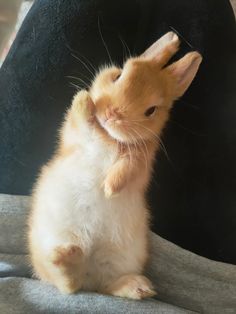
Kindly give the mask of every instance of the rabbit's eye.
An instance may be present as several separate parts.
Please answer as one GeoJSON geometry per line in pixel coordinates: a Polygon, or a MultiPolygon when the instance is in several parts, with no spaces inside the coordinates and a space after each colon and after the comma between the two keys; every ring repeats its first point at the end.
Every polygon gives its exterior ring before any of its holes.
{"type": "Polygon", "coordinates": [[[113,82],[115,82],[120,78],[121,74],[120,72],[113,80],[113,82]]]}
{"type": "Polygon", "coordinates": [[[158,106],[153,106],[149,108],[145,111],[145,116],[149,117],[154,115],[156,111],[157,107],[158,106]]]}

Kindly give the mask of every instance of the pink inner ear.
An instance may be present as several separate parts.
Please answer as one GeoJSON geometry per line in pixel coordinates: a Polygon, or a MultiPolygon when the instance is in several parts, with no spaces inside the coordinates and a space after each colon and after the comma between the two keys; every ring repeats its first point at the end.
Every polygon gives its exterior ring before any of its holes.
{"type": "Polygon", "coordinates": [[[173,32],[169,32],[163,36],[159,39],[146,50],[141,56],[149,59],[156,58],[159,54],[162,51],[167,47],[173,43],[176,43],[178,40],[178,36],[173,32]]]}
{"type": "Polygon", "coordinates": [[[197,52],[192,52],[187,54],[181,59],[168,67],[167,66],[167,70],[171,72],[170,73],[176,80],[176,89],[177,97],[181,97],[190,85],[196,74],[201,63],[202,59],[201,55],[197,52]]]}
{"type": "Polygon", "coordinates": [[[189,76],[191,76],[192,72],[194,72],[196,67],[198,67],[199,60],[197,59],[199,58],[192,59],[190,63],[185,63],[181,66],[177,67],[176,68],[174,71],[174,75],[176,75],[178,79],[179,84],[180,83],[186,80],[188,80],[189,76]]]}

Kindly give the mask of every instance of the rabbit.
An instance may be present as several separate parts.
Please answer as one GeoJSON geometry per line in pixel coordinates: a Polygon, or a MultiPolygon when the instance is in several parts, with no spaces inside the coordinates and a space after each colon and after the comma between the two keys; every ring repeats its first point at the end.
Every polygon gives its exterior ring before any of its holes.
{"type": "Polygon", "coordinates": [[[29,218],[28,241],[32,266],[37,277],[54,285],[63,293],[75,293],[80,290],[97,292],[115,296],[138,299],[154,296],[156,292],[150,280],[143,275],[144,269],[149,257],[148,248],[148,237],[150,216],[145,196],[151,176],[154,159],[159,146],[161,133],[167,121],[174,101],[186,91],[197,73],[202,57],[198,52],[190,52],[178,61],[166,66],[171,57],[178,51],[180,41],[176,34],[169,32],[159,39],[140,56],[127,59],[122,69],[114,66],[105,67],[98,73],[88,90],[82,90],[75,95],[71,106],[66,113],[64,122],[60,131],[58,147],[52,159],[43,167],[35,184],[32,195],[32,206],[29,218]]]}

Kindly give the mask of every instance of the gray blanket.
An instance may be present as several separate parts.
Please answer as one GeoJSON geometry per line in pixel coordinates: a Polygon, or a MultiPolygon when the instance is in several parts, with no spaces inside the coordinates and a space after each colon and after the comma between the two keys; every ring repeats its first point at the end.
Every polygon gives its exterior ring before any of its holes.
{"type": "Polygon", "coordinates": [[[167,241],[152,233],[150,234],[151,250],[151,258],[146,272],[148,276],[154,283],[158,292],[156,299],[149,299],[141,301],[136,301],[90,293],[81,292],[75,295],[62,295],[53,287],[47,284],[31,278],[31,272],[28,261],[25,240],[26,217],[29,205],[29,197],[25,196],[0,195],[0,314],[57,313],[99,313],[103,314],[110,313],[151,313],[171,313],[175,314],[186,313],[236,313],[236,266],[212,261],[189,252],[167,241]]]}

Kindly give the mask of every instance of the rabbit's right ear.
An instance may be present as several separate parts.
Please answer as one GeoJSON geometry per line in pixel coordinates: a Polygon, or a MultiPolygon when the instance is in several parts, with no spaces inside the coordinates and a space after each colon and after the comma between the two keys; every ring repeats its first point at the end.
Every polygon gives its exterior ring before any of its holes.
{"type": "Polygon", "coordinates": [[[178,51],[180,42],[178,36],[173,32],[168,32],[148,48],[148,49],[140,56],[150,60],[155,60],[163,64],[167,63],[172,56],[178,51]]]}
{"type": "Polygon", "coordinates": [[[172,92],[175,99],[181,97],[185,92],[188,88],[196,75],[200,65],[202,61],[202,57],[197,51],[193,51],[193,52],[188,53],[183,57],[179,60],[173,63],[164,69],[165,72],[172,77],[174,84],[172,88],[172,92]]]}

